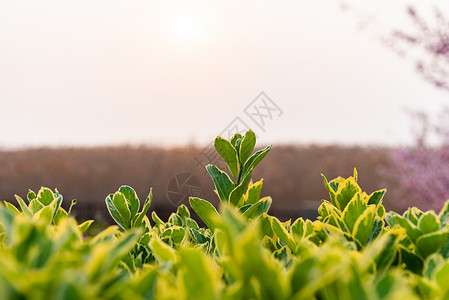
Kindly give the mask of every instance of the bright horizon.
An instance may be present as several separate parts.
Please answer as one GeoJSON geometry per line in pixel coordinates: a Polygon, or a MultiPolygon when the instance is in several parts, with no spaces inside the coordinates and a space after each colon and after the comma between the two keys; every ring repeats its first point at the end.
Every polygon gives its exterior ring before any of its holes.
{"type": "MultiPolygon", "coordinates": [[[[201,1],[164,3],[144,1],[34,1],[6,1],[0,3],[0,101],[0,149],[49,146],[95,146],[119,144],[177,146],[188,144],[206,145],[237,119],[255,130],[261,144],[270,143],[368,145],[396,145],[410,143],[412,139],[412,120],[404,113],[404,109],[418,109],[434,114],[449,101],[449,94],[424,81],[409,60],[401,59],[392,51],[381,44],[377,37],[395,28],[406,29],[409,24],[405,11],[406,5],[415,1],[378,1],[369,5],[347,0],[361,11],[372,14],[381,27],[362,30],[357,29],[357,16],[341,10],[339,1],[289,1],[281,3],[249,1],[245,3],[234,1],[224,3],[201,1]],[[262,91],[279,108],[261,129],[244,110],[262,91]]],[[[449,6],[442,1],[434,1],[414,5],[428,15],[433,3],[449,14],[449,6]]]]}

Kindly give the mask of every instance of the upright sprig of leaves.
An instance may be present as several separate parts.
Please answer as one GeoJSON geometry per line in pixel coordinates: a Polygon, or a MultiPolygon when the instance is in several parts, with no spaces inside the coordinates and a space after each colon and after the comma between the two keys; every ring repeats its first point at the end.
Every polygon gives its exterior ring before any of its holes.
{"type": "Polygon", "coordinates": [[[363,192],[357,182],[358,176],[356,169],[354,169],[354,175],[346,179],[339,177],[329,182],[324,175],[322,175],[325,186],[329,193],[330,201],[323,200],[318,210],[320,216],[317,218],[324,223],[335,227],[339,229],[343,232],[345,237],[356,242],[359,247],[363,247],[369,242],[380,234],[384,225],[385,209],[382,204],[382,200],[386,192],[386,189],[379,190],[369,194],[363,192]]]}
{"type": "MultiPolygon", "coordinates": [[[[270,150],[271,146],[266,147],[253,153],[256,142],[256,137],[253,131],[249,130],[244,135],[236,134],[229,140],[219,137],[215,138],[214,145],[217,151],[225,162],[231,174],[231,178],[226,172],[211,164],[207,165],[206,169],[211,177],[215,186],[215,190],[222,204],[231,206],[236,208],[245,216],[250,219],[255,219],[267,212],[272,202],[271,197],[265,197],[260,200],[260,195],[262,187],[262,180],[255,183],[251,182],[252,171],[267,154],[270,150]]],[[[208,227],[214,232],[216,226],[214,221],[219,214],[213,205],[208,201],[195,197],[191,197],[189,201],[193,209],[208,227]]]]}
{"type": "Polygon", "coordinates": [[[238,134],[234,135],[229,141],[221,137],[217,137],[214,142],[215,148],[225,162],[232,176],[232,180],[228,174],[214,165],[209,164],[206,168],[213,181],[218,195],[222,203],[229,203],[234,206],[240,207],[245,204],[241,201],[250,181],[253,170],[266,155],[271,150],[271,145],[252,154],[256,143],[256,137],[253,131],[249,130],[244,135],[238,134]]]}
{"type": "Polygon", "coordinates": [[[116,193],[108,195],[105,200],[109,213],[115,221],[124,231],[133,228],[138,228],[145,224],[149,224],[149,221],[146,215],[150,207],[152,200],[152,188],[150,191],[146,199],[142,209],[139,213],[140,205],[140,201],[135,191],[132,187],[123,184],[116,193]]]}

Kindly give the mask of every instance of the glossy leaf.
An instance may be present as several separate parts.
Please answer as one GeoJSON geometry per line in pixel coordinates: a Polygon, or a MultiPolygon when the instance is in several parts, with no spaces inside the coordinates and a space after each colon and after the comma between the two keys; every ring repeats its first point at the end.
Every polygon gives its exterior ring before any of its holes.
{"type": "Polygon", "coordinates": [[[361,193],[361,189],[360,188],[352,177],[349,178],[339,185],[338,189],[335,195],[335,201],[337,208],[341,211],[343,211],[350,200],[354,197],[356,193],[361,193]]]}
{"type": "Polygon", "coordinates": [[[295,251],[296,249],[296,244],[294,240],[290,234],[281,223],[277,218],[273,217],[271,219],[272,224],[272,228],[273,230],[282,242],[289,247],[291,251],[295,251]]]}
{"type": "Polygon", "coordinates": [[[214,231],[216,227],[215,221],[218,217],[219,215],[217,211],[213,205],[207,201],[196,197],[190,197],[189,200],[190,204],[192,208],[201,219],[208,227],[210,230],[214,231]]]}
{"type": "Polygon", "coordinates": [[[176,261],[176,255],[177,257],[175,250],[157,238],[153,238],[149,243],[149,247],[151,248],[152,252],[158,260],[159,262],[164,263],[172,263],[176,261]]]}
{"type": "Polygon", "coordinates": [[[262,179],[255,183],[250,183],[246,193],[245,192],[245,197],[246,201],[244,202],[245,206],[247,204],[253,204],[259,201],[263,183],[263,179],[262,179]]]}
{"type": "Polygon", "coordinates": [[[214,142],[214,145],[217,151],[223,159],[227,165],[230,171],[236,182],[240,169],[238,154],[236,148],[227,140],[220,137],[217,137],[214,142]]]}
{"type": "Polygon", "coordinates": [[[125,185],[124,185],[120,187],[118,191],[123,194],[125,198],[128,205],[128,207],[131,213],[131,215],[130,219],[133,219],[136,215],[140,208],[140,201],[135,191],[132,187],[125,185]]]}
{"type": "Polygon", "coordinates": [[[240,152],[239,160],[241,165],[243,165],[247,161],[251,154],[254,149],[256,142],[256,137],[253,131],[252,130],[248,130],[245,134],[239,148],[239,154],[240,152]]]}
{"type": "Polygon", "coordinates": [[[425,258],[429,255],[438,251],[444,246],[449,237],[449,231],[441,231],[439,232],[434,232],[420,236],[416,241],[416,248],[418,253],[424,258],[425,258]]]}
{"type": "Polygon", "coordinates": [[[252,169],[247,172],[245,176],[237,187],[234,188],[229,195],[229,202],[235,206],[239,203],[244,194],[246,189],[247,189],[252,173],[252,169]]]}
{"type": "Polygon", "coordinates": [[[248,172],[251,172],[266,155],[267,155],[271,148],[271,146],[267,146],[267,147],[256,152],[247,160],[242,169],[241,174],[241,178],[245,178],[248,172]]]}
{"type": "Polygon", "coordinates": [[[107,208],[110,214],[116,223],[124,230],[128,229],[126,222],[113,203],[112,199],[113,199],[114,194],[111,194],[107,196],[105,200],[107,208]]]}
{"type": "Polygon", "coordinates": [[[436,214],[432,211],[429,211],[422,214],[419,219],[418,224],[419,229],[425,234],[438,231],[440,229],[440,225],[436,214]]]}
{"type": "Polygon", "coordinates": [[[144,207],[143,205],[142,211],[137,214],[133,224],[133,227],[140,227],[142,224],[143,219],[146,215],[149,209],[153,198],[152,190],[151,188],[149,194],[147,197],[144,203],[144,207]]]}
{"type": "Polygon", "coordinates": [[[131,217],[131,212],[127,203],[125,196],[120,192],[116,192],[113,196],[112,199],[112,203],[123,219],[125,223],[127,228],[129,228],[131,217]]]}
{"type": "Polygon", "coordinates": [[[37,198],[35,198],[45,206],[49,205],[53,202],[54,198],[55,198],[53,193],[50,189],[45,187],[41,187],[37,195],[37,198]]]}
{"type": "Polygon", "coordinates": [[[363,213],[366,210],[367,206],[366,204],[361,197],[360,193],[356,193],[353,197],[349,202],[343,212],[342,217],[342,218],[350,232],[353,232],[354,226],[357,221],[357,220],[363,213]]]}
{"type": "Polygon", "coordinates": [[[368,207],[363,213],[357,220],[354,226],[354,235],[359,242],[363,245],[366,245],[367,242],[373,229],[375,218],[375,213],[376,207],[374,206],[368,206],[368,207]]]}
{"type": "Polygon", "coordinates": [[[216,166],[212,165],[208,165],[207,167],[206,165],[206,171],[207,170],[214,183],[215,188],[221,201],[221,202],[226,203],[229,201],[229,196],[231,192],[234,188],[235,187],[233,183],[229,177],[226,173],[218,169],[216,166]]]}
{"type": "Polygon", "coordinates": [[[27,216],[31,217],[33,215],[31,211],[28,207],[24,201],[20,196],[16,195],[15,196],[15,197],[23,213],[27,216]]]}
{"type": "Polygon", "coordinates": [[[386,189],[381,189],[383,190],[376,191],[369,195],[367,200],[367,204],[369,205],[374,204],[374,205],[378,205],[382,203],[382,200],[386,192],[386,189]]]}

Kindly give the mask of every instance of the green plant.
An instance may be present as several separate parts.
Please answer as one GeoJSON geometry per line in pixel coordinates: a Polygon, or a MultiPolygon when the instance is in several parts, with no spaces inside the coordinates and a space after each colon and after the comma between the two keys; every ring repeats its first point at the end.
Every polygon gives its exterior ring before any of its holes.
{"type": "MultiPolygon", "coordinates": [[[[207,165],[206,168],[214,184],[216,192],[222,204],[228,204],[236,208],[246,217],[252,219],[256,219],[268,211],[272,202],[271,196],[260,199],[263,179],[253,184],[251,180],[252,171],[267,154],[271,150],[271,145],[265,148],[252,153],[255,147],[256,141],[256,137],[253,131],[249,130],[244,135],[236,134],[229,140],[218,137],[214,140],[214,145],[217,151],[225,162],[233,178],[233,181],[228,174],[214,165],[207,165]]],[[[218,215],[217,211],[210,202],[196,197],[191,197],[189,201],[192,208],[209,228],[213,231],[216,227],[214,221],[218,215]]]]}
{"type": "Polygon", "coordinates": [[[251,154],[255,144],[255,133],[247,132],[245,136],[237,135],[228,141],[217,137],[215,145],[227,164],[233,180],[226,173],[211,165],[207,167],[221,201],[217,210],[209,201],[197,198],[190,198],[191,206],[208,227],[203,228],[194,221],[187,206],[181,205],[165,222],[153,211],[150,219],[147,215],[152,201],[152,190],[142,206],[133,188],[124,185],[105,199],[106,205],[117,226],[111,226],[92,236],[82,235],[92,221],[79,225],[61,206],[63,196],[44,187],[37,194],[28,192],[28,204],[17,196],[20,210],[6,201],[0,209],[0,299],[271,299],[327,300],[340,299],[356,300],[363,299],[449,299],[449,237],[448,232],[449,200],[438,215],[431,211],[423,212],[417,208],[411,208],[402,215],[392,212],[386,213],[382,201],[386,191],[381,190],[368,194],[357,184],[358,174],[346,178],[339,177],[330,181],[323,177],[330,199],[321,201],[318,220],[298,219],[282,221],[268,213],[272,198],[260,198],[262,181],[252,183],[248,175],[268,151],[269,147],[251,154]]]}

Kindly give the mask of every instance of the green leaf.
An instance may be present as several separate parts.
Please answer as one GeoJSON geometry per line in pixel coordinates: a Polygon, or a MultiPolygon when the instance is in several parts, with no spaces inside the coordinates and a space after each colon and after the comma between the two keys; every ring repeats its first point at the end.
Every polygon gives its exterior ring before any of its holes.
{"type": "Polygon", "coordinates": [[[349,275],[348,273],[350,280],[348,286],[351,286],[348,289],[349,294],[348,292],[349,299],[364,299],[368,300],[372,297],[368,297],[366,289],[365,289],[359,272],[355,265],[351,265],[349,268],[349,275]]]}
{"type": "Polygon", "coordinates": [[[248,189],[245,196],[246,200],[244,204],[253,204],[258,202],[259,201],[263,183],[263,179],[262,179],[257,182],[249,185],[248,189]]]}
{"type": "Polygon", "coordinates": [[[90,269],[91,277],[92,282],[98,282],[100,278],[105,278],[106,274],[111,274],[118,264],[123,257],[126,256],[131,249],[142,235],[142,231],[133,229],[123,234],[108,247],[106,248],[102,248],[106,251],[93,251],[95,255],[91,256],[92,262],[87,264],[87,268],[90,269]]]}
{"type": "Polygon", "coordinates": [[[175,213],[172,213],[169,218],[167,223],[170,224],[180,226],[184,225],[183,224],[183,222],[180,216],[175,213]]]}
{"type": "Polygon", "coordinates": [[[241,165],[245,165],[244,164],[250,156],[252,152],[254,149],[256,142],[256,137],[253,131],[252,130],[248,130],[245,134],[239,148],[239,160],[241,165]]]}
{"type": "Polygon", "coordinates": [[[81,233],[84,233],[90,226],[94,221],[95,220],[88,220],[78,225],[78,229],[79,229],[81,233]]]}
{"type": "Polygon", "coordinates": [[[235,187],[233,183],[227,174],[216,167],[217,166],[211,165],[207,165],[206,168],[213,181],[219,197],[221,201],[221,202],[226,203],[229,201],[229,196],[231,192],[234,188],[235,187]]]}
{"type": "MultiPolygon", "coordinates": [[[[315,257],[308,257],[304,259],[298,260],[297,264],[293,268],[291,279],[291,285],[292,293],[295,294],[299,293],[300,291],[309,287],[309,288],[314,285],[312,284],[318,280],[313,280],[313,270],[315,270],[317,266],[317,262],[315,257]]],[[[311,296],[310,299],[314,299],[311,296]]],[[[303,297],[300,298],[303,299],[303,297]]]]}
{"type": "MultiPolygon", "coordinates": [[[[442,266],[440,267],[438,271],[435,272],[435,282],[442,288],[447,291],[447,287],[449,280],[449,262],[447,262],[442,266]]],[[[447,299],[447,297],[444,298],[447,299]]]]}
{"type": "Polygon", "coordinates": [[[341,211],[343,211],[348,203],[353,198],[356,193],[360,193],[362,192],[360,188],[353,178],[351,176],[347,179],[341,184],[339,186],[335,196],[335,201],[337,208],[341,211]]]}
{"type": "Polygon", "coordinates": [[[33,214],[24,201],[20,196],[16,195],[15,196],[15,197],[17,201],[18,202],[20,207],[25,215],[29,217],[32,217],[33,214]]]}
{"type": "Polygon", "coordinates": [[[36,213],[44,207],[44,205],[40,202],[36,200],[38,199],[33,199],[32,201],[31,199],[29,206],[28,206],[29,208],[32,212],[34,214],[36,213]]]}
{"type": "Polygon", "coordinates": [[[183,284],[185,287],[190,299],[205,300],[214,299],[218,299],[220,291],[218,278],[215,264],[211,258],[203,254],[199,249],[187,248],[182,248],[179,253],[182,271],[181,274],[183,284]]]}
{"type": "Polygon", "coordinates": [[[363,245],[366,245],[373,229],[375,218],[375,214],[376,208],[373,204],[372,206],[368,206],[368,207],[364,212],[357,220],[354,226],[354,235],[359,242],[363,245]]]}
{"type": "Polygon", "coordinates": [[[319,220],[323,220],[324,219],[332,213],[333,207],[335,207],[333,204],[328,201],[323,199],[322,202],[318,208],[318,210],[317,210],[320,216],[318,218],[319,220]]]}
{"type": "Polygon", "coordinates": [[[438,232],[434,232],[420,236],[416,241],[416,248],[418,253],[424,258],[431,254],[439,251],[444,245],[449,237],[449,231],[440,231],[438,232]]]}
{"type": "Polygon", "coordinates": [[[230,143],[234,146],[235,149],[238,149],[243,138],[241,134],[238,133],[236,134],[230,139],[230,143]]]}
{"type": "Polygon", "coordinates": [[[58,194],[58,198],[55,200],[54,201],[54,212],[52,217],[51,222],[54,222],[56,216],[61,206],[63,198],[62,195],[58,194]]]}
{"type": "Polygon", "coordinates": [[[287,230],[286,229],[276,217],[271,217],[272,229],[283,243],[290,248],[290,249],[293,253],[296,249],[296,244],[294,240],[287,230]]]}
{"type": "Polygon", "coordinates": [[[261,224],[262,232],[265,235],[272,238],[274,235],[274,231],[273,233],[272,226],[271,217],[266,214],[263,214],[259,219],[261,224]]]}
{"type": "Polygon", "coordinates": [[[297,219],[294,222],[291,227],[291,232],[293,236],[297,235],[300,239],[301,238],[305,236],[305,222],[303,218],[301,217],[297,219]]]}
{"type": "Polygon", "coordinates": [[[242,169],[241,173],[241,177],[245,178],[248,172],[252,172],[252,168],[253,170],[258,164],[267,154],[270,150],[272,146],[267,146],[267,147],[256,152],[247,160],[242,169]]]}
{"type": "Polygon", "coordinates": [[[252,205],[250,204],[249,204],[239,207],[238,211],[242,214],[248,210],[252,205]]]}
{"type": "Polygon", "coordinates": [[[401,216],[394,212],[390,212],[386,215],[390,217],[386,218],[391,227],[392,225],[390,219],[391,216],[394,219],[394,222],[406,230],[406,233],[412,242],[416,244],[416,242],[417,238],[423,234],[423,233],[418,227],[413,224],[407,219],[401,216]]]}
{"type": "Polygon", "coordinates": [[[132,288],[136,293],[142,297],[141,299],[156,299],[157,287],[158,280],[161,276],[159,273],[159,269],[153,268],[152,269],[148,269],[144,272],[143,272],[141,276],[137,277],[135,284],[132,288]]]}
{"type": "Polygon", "coordinates": [[[353,177],[356,182],[358,181],[358,173],[356,168],[354,168],[354,173],[353,177]]]}
{"type": "Polygon", "coordinates": [[[373,228],[368,239],[368,242],[370,242],[374,239],[380,235],[383,229],[385,224],[383,219],[381,217],[377,216],[376,215],[374,223],[373,228]]]}
{"type": "Polygon", "coordinates": [[[147,213],[149,209],[153,198],[152,190],[150,187],[150,191],[149,194],[146,199],[143,207],[141,212],[137,214],[133,224],[133,227],[139,227],[143,224],[142,223],[144,217],[147,213]]]}
{"type": "Polygon", "coordinates": [[[127,203],[129,203],[128,207],[131,213],[131,215],[130,219],[133,219],[136,215],[140,208],[140,201],[135,191],[132,187],[125,185],[124,185],[120,187],[118,191],[123,194],[125,198],[127,203]]]}
{"type": "Polygon", "coordinates": [[[369,247],[371,247],[364,253],[371,254],[366,257],[370,260],[374,260],[376,264],[378,270],[382,270],[386,269],[391,266],[395,258],[396,253],[397,249],[397,244],[402,234],[402,229],[395,229],[389,231],[371,243],[369,247]]]}
{"type": "Polygon", "coordinates": [[[124,230],[128,229],[128,227],[125,220],[124,220],[122,216],[116,208],[112,201],[114,194],[111,194],[107,196],[105,200],[107,208],[110,214],[116,223],[124,230]]]}
{"type": "Polygon", "coordinates": [[[420,229],[424,234],[438,231],[440,229],[440,225],[438,219],[436,215],[433,211],[429,211],[424,213],[423,213],[419,219],[418,224],[419,229],[420,229]]]}
{"type": "Polygon", "coordinates": [[[38,212],[33,216],[33,220],[42,220],[46,223],[50,224],[53,218],[54,212],[53,208],[50,206],[46,206],[38,212]]]}
{"type": "Polygon", "coordinates": [[[254,204],[247,210],[245,212],[243,215],[249,218],[254,220],[255,219],[262,215],[262,214],[267,213],[271,205],[272,201],[271,197],[268,196],[263,198],[258,202],[254,204]]]}
{"type": "Polygon", "coordinates": [[[175,244],[179,243],[183,240],[185,233],[185,229],[179,226],[175,225],[166,229],[162,232],[161,237],[169,237],[175,244]]]}
{"type": "Polygon", "coordinates": [[[190,217],[190,213],[186,205],[182,204],[178,207],[177,212],[177,213],[184,221],[185,219],[190,217]]]}
{"type": "Polygon", "coordinates": [[[157,215],[155,211],[153,211],[152,214],[152,218],[156,225],[156,226],[160,226],[165,227],[165,224],[161,218],[157,215]]]}
{"type": "Polygon", "coordinates": [[[62,221],[60,220],[67,218],[68,216],[68,214],[61,206],[53,219],[53,223],[56,225],[57,225],[62,221]]]}
{"type": "Polygon", "coordinates": [[[112,202],[115,207],[122,217],[125,222],[126,226],[126,228],[129,228],[131,216],[131,213],[124,195],[120,192],[115,192],[112,198],[112,202]]]}
{"type": "Polygon", "coordinates": [[[245,176],[238,186],[234,188],[231,192],[229,196],[229,202],[235,206],[239,203],[248,185],[251,178],[252,173],[252,169],[247,172],[245,176]]]}
{"type": "Polygon", "coordinates": [[[29,202],[30,202],[35,199],[36,199],[37,196],[36,196],[35,192],[30,189],[29,190],[29,191],[27,195],[27,198],[29,202]]]}
{"type": "Polygon", "coordinates": [[[415,207],[410,207],[404,212],[403,217],[406,218],[411,221],[414,225],[418,226],[418,223],[419,219],[423,213],[417,208],[415,207]]]}
{"type": "Polygon", "coordinates": [[[196,221],[192,219],[189,217],[190,218],[186,218],[185,221],[186,227],[193,228],[198,230],[199,228],[199,227],[196,221]]]}
{"type": "Polygon", "coordinates": [[[55,197],[53,193],[50,189],[42,186],[37,195],[37,200],[43,204],[45,206],[50,205],[53,201],[55,197]]]}
{"type": "Polygon", "coordinates": [[[389,272],[391,273],[386,273],[381,275],[376,283],[375,287],[378,296],[379,297],[375,299],[388,299],[388,295],[392,293],[395,289],[397,279],[397,275],[395,273],[389,272]]]}
{"type": "Polygon", "coordinates": [[[227,239],[226,234],[222,231],[218,229],[217,228],[214,232],[214,237],[213,237],[215,242],[216,248],[217,249],[220,256],[223,256],[227,254],[227,239]]]}
{"type": "Polygon", "coordinates": [[[378,205],[377,208],[377,213],[380,218],[384,219],[385,218],[386,210],[385,212],[385,207],[382,205],[378,205]]]}
{"type": "Polygon", "coordinates": [[[217,151],[221,156],[228,166],[229,169],[235,181],[236,183],[237,181],[238,174],[239,172],[239,168],[238,155],[237,151],[229,141],[220,137],[217,137],[214,142],[214,145],[217,151]]]}
{"type": "Polygon", "coordinates": [[[217,211],[213,205],[209,202],[205,200],[195,197],[190,197],[189,200],[190,204],[192,208],[200,218],[208,227],[210,230],[214,231],[216,227],[215,222],[216,218],[220,217],[217,211]]]}
{"type": "Polygon", "coordinates": [[[423,262],[421,258],[408,249],[403,246],[399,245],[399,249],[401,260],[401,262],[405,264],[406,268],[416,274],[421,274],[423,269],[423,262]]]}
{"type": "Polygon", "coordinates": [[[191,232],[193,237],[198,244],[202,244],[208,242],[209,240],[209,238],[204,235],[198,231],[198,230],[194,228],[190,228],[190,232],[191,232]]]}
{"type": "Polygon", "coordinates": [[[360,193],[358,193],[354,195],[354,196],[349,202],[343,212],[342,217],[342,218],[350,232],[353,233],[354,226],[357,220],[363,213],[366,209],[367,208],[366,204],[362,199],[360,193]]]}
{"type": "Polygon", "coordinates": [[[160,263],[174,263],[177,259],[176,251],[158,238],[155,237],[150,240],[149,245],[150,248],[153,254],[160,263]]]}
{"type": "Polygon", "coordinates": [[[445,261],[444,257],[442,255],[435,253],[426,258],[424,265],[423,275],[429,279],[433,279],[435,271],[440,267],[444,265],[445,261]]]}
{"type": "MultiPolygon", "coordinates": [[[[329,183],[325,175],[321,174],[324,184],[324,185],[326,189],[329,193],[330,199],[335,207],[337,207],[335,200],[336,190],[333,189],[329,183]]],[[[325,217],[324,215],[323,218],[325,217]]],[[[324,199],[323,201],[325,201],[324,199]]]]}
{"type": "Polygon", "coordinates": [[[374,204],[374,205],[378,205],[382,203],[382,200],[386,192],[386,189],[381,189],[383,190],[376,191],[369,195],[367,200],[367,204],[369,205],[374,204]]]}
{"type": "Polygon", "coordinates": [[[4,203],[9,212],[10,212],[15,216],[19,215],[20,213],[18,209],[13,205],[10,203],[6,201],[4,201],[4,203]]]}

